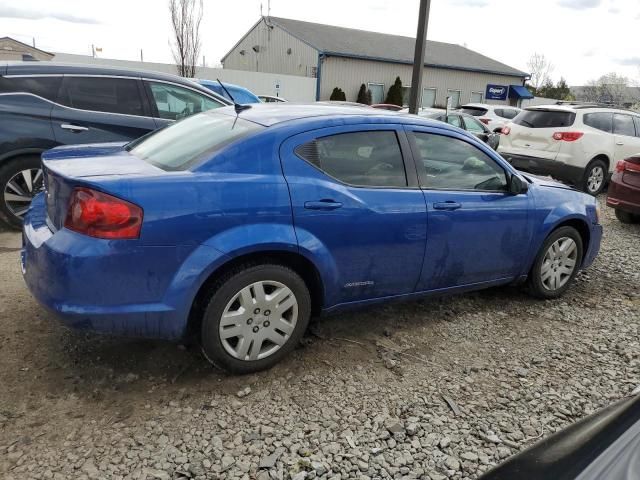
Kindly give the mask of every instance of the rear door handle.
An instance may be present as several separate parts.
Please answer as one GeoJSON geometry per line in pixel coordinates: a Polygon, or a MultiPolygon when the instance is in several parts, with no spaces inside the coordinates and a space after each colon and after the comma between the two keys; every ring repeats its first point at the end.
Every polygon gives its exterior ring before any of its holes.
{"type": "Polygon", "coordinates": [[[318,201],[309,201],[305,202],[304,207],[305,209],[316,210],[334,210],[342,207],[342,202],[336,202],[332,200],[323,200],[318,201]]]}
{"type": "Polygon", "coordinates": [[[616,142],[616,145],[621,146],[625,145],[624,144],[624,142],[620,141],[616,142]]]}
{"type": "Polygon", "coordinates": [[[87,131],[88,129],[87,127],[69,124],[61,124],[60,126],[62,129],[69,130],[75,133],[78,133],[83,131],[87,131]]]}
{"type": "Polygon", "coordinates": [[[436,210],[446,210],[451,211],[456,210],[462,207],[463,206],[459,203],[454,201],[448,201],[444,202],[438,202],[433,204],[433,208],[436,210]]]}

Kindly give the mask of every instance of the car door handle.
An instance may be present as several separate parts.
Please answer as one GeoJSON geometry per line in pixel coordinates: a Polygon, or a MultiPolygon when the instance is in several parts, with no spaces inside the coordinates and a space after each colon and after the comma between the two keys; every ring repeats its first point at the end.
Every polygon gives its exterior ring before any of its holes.
{"type": "Polygon", "coordinates": [[[326,200],[324,199],[319,201],[309,201],[305,202],[304,207],[305,209],[316,210],[334,210],[342,207],[342,202],[336,202],[332,200],[326,200]]]}
{"type": "Polygon", "coordinates": [[[60,126],[62,129],[69,130],[75,133],[79,133],[80,132],[89,130],[87,127],[69,124],[61,124],[60,126]]]}
{"type": "Polygon", "coordinates": [[[620,141],[616,142],[616,145],[621,146],[625,145],[624,144],[624,142],[620,141]]]}
{"type": "Polygon", "coordinates": [[[444,202],[438,202],[433,204],[433,208],[436,210],[446,210],[451,211],[456,210],[462,207],[463,206],[459,203],[454,201],[448,201],[444,202]]]}

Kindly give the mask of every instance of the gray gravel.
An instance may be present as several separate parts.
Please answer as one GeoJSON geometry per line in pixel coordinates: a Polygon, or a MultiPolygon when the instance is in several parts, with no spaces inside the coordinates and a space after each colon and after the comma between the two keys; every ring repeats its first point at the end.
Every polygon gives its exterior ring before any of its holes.
{"type": "Polygon", "coordinates": [[[623,226],[605,209],[605,238],[601,254],[594,267],[582,274],[564,299],[544,302],[533,300],[514,288],[495,289],[479,293],[385,307],[324,319],[312,328],[302,347],[271,371],[244,377],[230,377],[211,369],[195,350],[166,343],[103,337],[65,330],[31,299],[20,278],[16,250],[18,235],[0,233],[0,410],[0,477],[8,479],[180,479],[240,478],[245,479],[382,478],[471,479],[539,439],[629,394],[640,382],[640,289],[640,257],[638,253],[640,226],[623,226]]]}

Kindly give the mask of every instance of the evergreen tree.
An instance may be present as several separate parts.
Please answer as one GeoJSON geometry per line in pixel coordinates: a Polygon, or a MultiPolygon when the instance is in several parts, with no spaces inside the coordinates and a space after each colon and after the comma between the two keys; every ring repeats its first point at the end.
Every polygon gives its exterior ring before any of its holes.
{"type": "Polygon", "coordinates": [[[403,106],[402,83],[398,75],[393,85],[389,88],[385,102],[385,103],[390,104],[398,105],[399,106],[403,106]]]}
{"type": "Polygon", "coordinates": [[[335,86],[329,99],[332,101],[346,101],[346,96],[343,90],[335,86]]]}
{"type": "Polygon", "coordinates": [[[356,101],[357,103],[366,104],[368,105],[367,100],[367,90],[365,84],[362,84],[358,92],[356,101]]]}
{"type": "Polygon", "coordinates": [[[366,103],[367,105],[371,105],[372,103],[372,93],[370,89],[367,89],[366,94],[366,103]]]}

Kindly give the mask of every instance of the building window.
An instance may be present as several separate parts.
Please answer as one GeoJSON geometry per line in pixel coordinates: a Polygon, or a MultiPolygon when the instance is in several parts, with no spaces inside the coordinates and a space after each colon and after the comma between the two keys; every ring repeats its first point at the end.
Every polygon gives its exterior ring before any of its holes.
{"type": "Polygon", "coordinates": [[[453,90],[449,89],[447,92],[447,97],[448,95],[451,99],[451,108],[457,108],[460,106],[461,96],[461,91],[459,90],[453,90]]]}
{"type": "Polygon", "coordinates": [[[411,86],[403,86],[402,89],[402,102],[404,107],[408,107],[409,105],[410,100],[411,86]]]}
{"type": "Polygon", "coordinates": [[[483,103],[483,92],[471,92],[470,101],[470,103],[483,103]]]}
{"type": "Polygon", "coordinates": [[[437,91],[436,88],[424,88],[422,96],[422,108],[434,108],[436,101],[436,95],[437,91]]]}
{"type": "Polygon", "coordinates": [[[384,102],[384,84],[378,83],[368,83],[368,88],[371,92],[372,104],[379,104],[384,102]]]}

